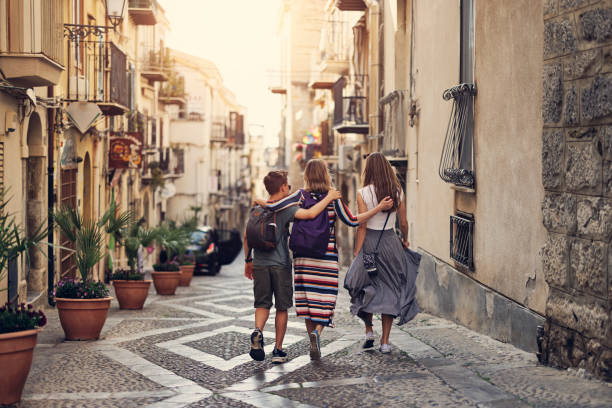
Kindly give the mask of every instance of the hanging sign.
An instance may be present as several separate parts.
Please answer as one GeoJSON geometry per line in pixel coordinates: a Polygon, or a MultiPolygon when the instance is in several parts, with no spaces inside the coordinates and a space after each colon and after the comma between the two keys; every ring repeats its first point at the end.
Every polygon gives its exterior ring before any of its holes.
{"type": "Polygon", "coordinates": [[[125,132],[122,137],[116,136],[111,136],[110,140],[109,159],[109,167],[114,169],[133,168],[140,168],[142,164],[142,134],[139,132],[133,132],[129,133],[125,132]]]}

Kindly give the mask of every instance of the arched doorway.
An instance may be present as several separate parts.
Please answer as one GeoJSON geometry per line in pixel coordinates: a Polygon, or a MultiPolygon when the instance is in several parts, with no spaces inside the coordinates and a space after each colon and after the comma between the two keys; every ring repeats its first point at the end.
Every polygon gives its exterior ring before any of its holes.
{"type": "MultiPolygon", "coordinates": [[[[30,117],[28,125],[27,136],[27,143],[29,152],[26,165],[26,226],[28,234],[33,234],[42,222],[46,212],[45,197],[45,188],[46,184],[45,175],[45,159],[46,155],[45,148],[43,144],[43,131],[40,118],[37,113],[33,113],[30,117]]],[[[28,285],[28,290],[37,293],[42,292],[46,287],[45,270],[46,264],[45,257],[35,248],[29,252],[29,261],[26,265],[26,277],[28,285]]]]}
{"type": "Polygon", "coordinates": [[[93,216],[93,181],[91,175],[91,162],[89,153],[86,153],[83,163],[83,214],[86,220],[91,220],[93,216]]]}

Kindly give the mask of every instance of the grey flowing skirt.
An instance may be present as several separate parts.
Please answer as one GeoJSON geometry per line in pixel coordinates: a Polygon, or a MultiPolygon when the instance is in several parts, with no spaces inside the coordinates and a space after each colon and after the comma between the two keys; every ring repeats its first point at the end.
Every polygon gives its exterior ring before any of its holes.
{"type": "Polygon", "coordinates": [[[416,288],[415,283],[421,255],[409,249],[405,249],[393,229],[387,230],[383,232],[378,251],[378,275],[370,279],[364,267],[362,258],[363,250],[370,253],[375,250],[380,231],[368,229],[366,235],[363,249],[353,261],[345,277],[344,286],[349,292],[351,299],[351,305],[350,310],[353,315],[360,315],[364,312],[385,314],[399,317],[399,326],[411,320],[421,311],[416,299],[416,288]]]}

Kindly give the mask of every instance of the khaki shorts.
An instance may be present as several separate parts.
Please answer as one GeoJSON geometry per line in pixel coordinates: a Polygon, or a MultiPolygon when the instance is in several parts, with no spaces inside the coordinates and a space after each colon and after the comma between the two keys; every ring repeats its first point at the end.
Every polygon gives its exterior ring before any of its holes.
{"type": "Polygon", "coordinates": [[[272,307],[272,298],[274,294],[274,303],[276,310],[283,311],[287,310],[293,306],[293,287],[292,270],[291,266],[257,266],[253,265],[254,287],[254,307],[269,309],[272,307]]]}

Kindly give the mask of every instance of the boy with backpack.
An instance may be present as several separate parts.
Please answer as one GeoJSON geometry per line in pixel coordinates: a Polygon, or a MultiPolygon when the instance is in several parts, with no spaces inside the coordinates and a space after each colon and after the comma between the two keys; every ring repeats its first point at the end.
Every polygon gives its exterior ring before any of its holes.
{"type": "Polygon", "coordinates": [[[245,276],[254,281],[255,328],[251,336],[251,350],[249,354],[254,360],[261,361],[265,359],[263,329],[268,318],[273,296],[276,309],[275,325],[276,341],[272,356],[272,363],[283,363],[287,361],[287,356],[282,347],[288,319],[288,310],[293,304],[293,289],[292,264],[287,243],[289,232],[289,224],[295,219],[312,219],[325,210],[328,204],[341,196],[337,190],[330,191],[326,198],[316,205],[308,209],[301,209],[302,195],[299,191],[290,196],[290,186],[287,179],[287,171],[270,171],[264,179],[264,184],[269,196],[269,204],[282,200],[284,205],[273,210],[255,206],[251,212],[244,241],[245,255],[245,276]],[[251,257],[251,250],[254,250],[254,257],[251,257]]]}

